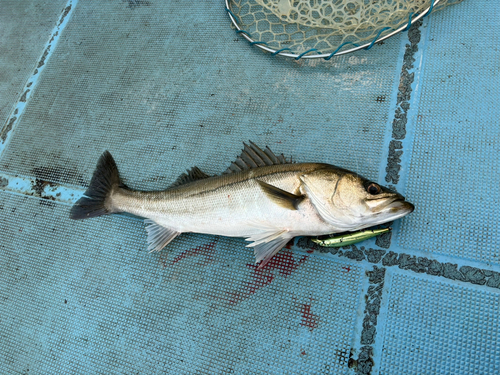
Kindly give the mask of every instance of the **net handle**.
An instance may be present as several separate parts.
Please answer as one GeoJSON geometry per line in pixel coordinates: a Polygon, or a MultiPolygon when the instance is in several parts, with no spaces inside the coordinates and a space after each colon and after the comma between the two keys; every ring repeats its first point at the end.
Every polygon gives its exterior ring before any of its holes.
{"type": "Polygon", "coordinates": [[[341,44],[333,53],[327,54],[322,54],[316,49],[311,49],[299,54],[285,52],[289,48],[283,48],[279,50],[275,50],[267,46],[267,42],[256,41],[252,39],[251,34],[240,28],[236,20],[237,17],[234,14],[229,8],[229,4],[230,0],[225,0],[225,8],[230,18],[233,25],[239,34],[243,36],[247,41],[261,49],[272,54],[292,58],[298,60],[303,58],[308,59],[322,58],[328,60],[334,56],[338,56],[354,52],[362,49],[369,50],[374,44],[385,40],[399,33],[399,32],[408,30],[411,25],[421,19],[429,15],[440,0],[436,0],[426,9],[418,15],[411,13],[409,16],[409,22],[388,34],[379,38],[380,34],[390,28],[383,28],[372,41],[362,45],[358,45],[354,43],[348,42],[341,44]],[[349,44],[353,44],[354,47],[346,50],[340,51],[342,47],[349,44]],[[318,54],[308,55],[312,52],[319,52],[318,54]]]}

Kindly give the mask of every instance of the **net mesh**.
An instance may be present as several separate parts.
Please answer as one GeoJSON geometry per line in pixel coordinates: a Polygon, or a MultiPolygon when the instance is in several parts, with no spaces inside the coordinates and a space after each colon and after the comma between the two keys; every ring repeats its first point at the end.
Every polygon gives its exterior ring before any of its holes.
{"type": "MultiPolygon", "coordinates": [[[[360,44],[384,35],[408,23],[411,15],[420,13],[431,7],[431,0],[232,0],[231,5],[231,10],[239,19],[241,28],[250,34],[253,40],[264,42],[271,48],[277,50],[285,48],[298,53],[314,48],[322,53],[331,53],[345,43],[360,44]]],[[[432,11],[463,1],[461,0],[441,0],[432,11]]]]}

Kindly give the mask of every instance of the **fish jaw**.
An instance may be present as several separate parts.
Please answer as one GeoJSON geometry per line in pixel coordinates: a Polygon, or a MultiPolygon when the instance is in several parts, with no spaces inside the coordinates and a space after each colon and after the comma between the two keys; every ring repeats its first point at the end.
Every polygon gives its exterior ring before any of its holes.
{"type": "Polygon", "coordinates": [[[396,220],[401,218],[413,212],[415,207],[412,203],[405,201],[403,197],[401,200],[397,200],[388,205],[387,208],[380,212],[381,216],[374,225],[382,224],[383,223],[396,220]]]}
{"type": "Polygon", "coordinates": [[[355,231],[364,229],[396,220],[397,220],[409,214],[414,211],[414,205],[405,201],[400,202],[396,202],[384,212],[380,212],[376,214],[365,217],[360,217],[357,225],[354,225],[355,228],[350,231],[355,231]]]}

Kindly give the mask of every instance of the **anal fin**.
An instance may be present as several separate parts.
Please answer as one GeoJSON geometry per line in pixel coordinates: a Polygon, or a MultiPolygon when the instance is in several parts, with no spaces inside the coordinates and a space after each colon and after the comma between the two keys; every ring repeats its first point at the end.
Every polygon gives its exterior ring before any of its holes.
{"type": "Polygon", "coordinates": [[[160,225],[153,221],[154,220],[146,219],[144,221],[146,225],[148,248],[150,252],[163,250],[162,249],[176,237],[181,233],[174,230],[160,225]]]}

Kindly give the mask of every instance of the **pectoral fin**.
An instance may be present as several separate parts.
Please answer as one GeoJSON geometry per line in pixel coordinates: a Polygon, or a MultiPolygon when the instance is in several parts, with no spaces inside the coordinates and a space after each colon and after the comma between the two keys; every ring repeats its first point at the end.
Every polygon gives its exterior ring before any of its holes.
{"type": "Polygon", "coordinates": [[[148,248],[149,252],[157,251],[161,250],[176,237],[181,233],[169,228],[164,227],[149,219],[145,219],[144,221],[146,225],[148,248]]]}
{"type": "Polygon", "coordinates": [[[288,192],[266,183],[262,181],[257,180],[262,189],[269,199],[279,206],[292,210],[297,210],[300,203],[305,197],[301,195],[296,195],[288,192]]]}

